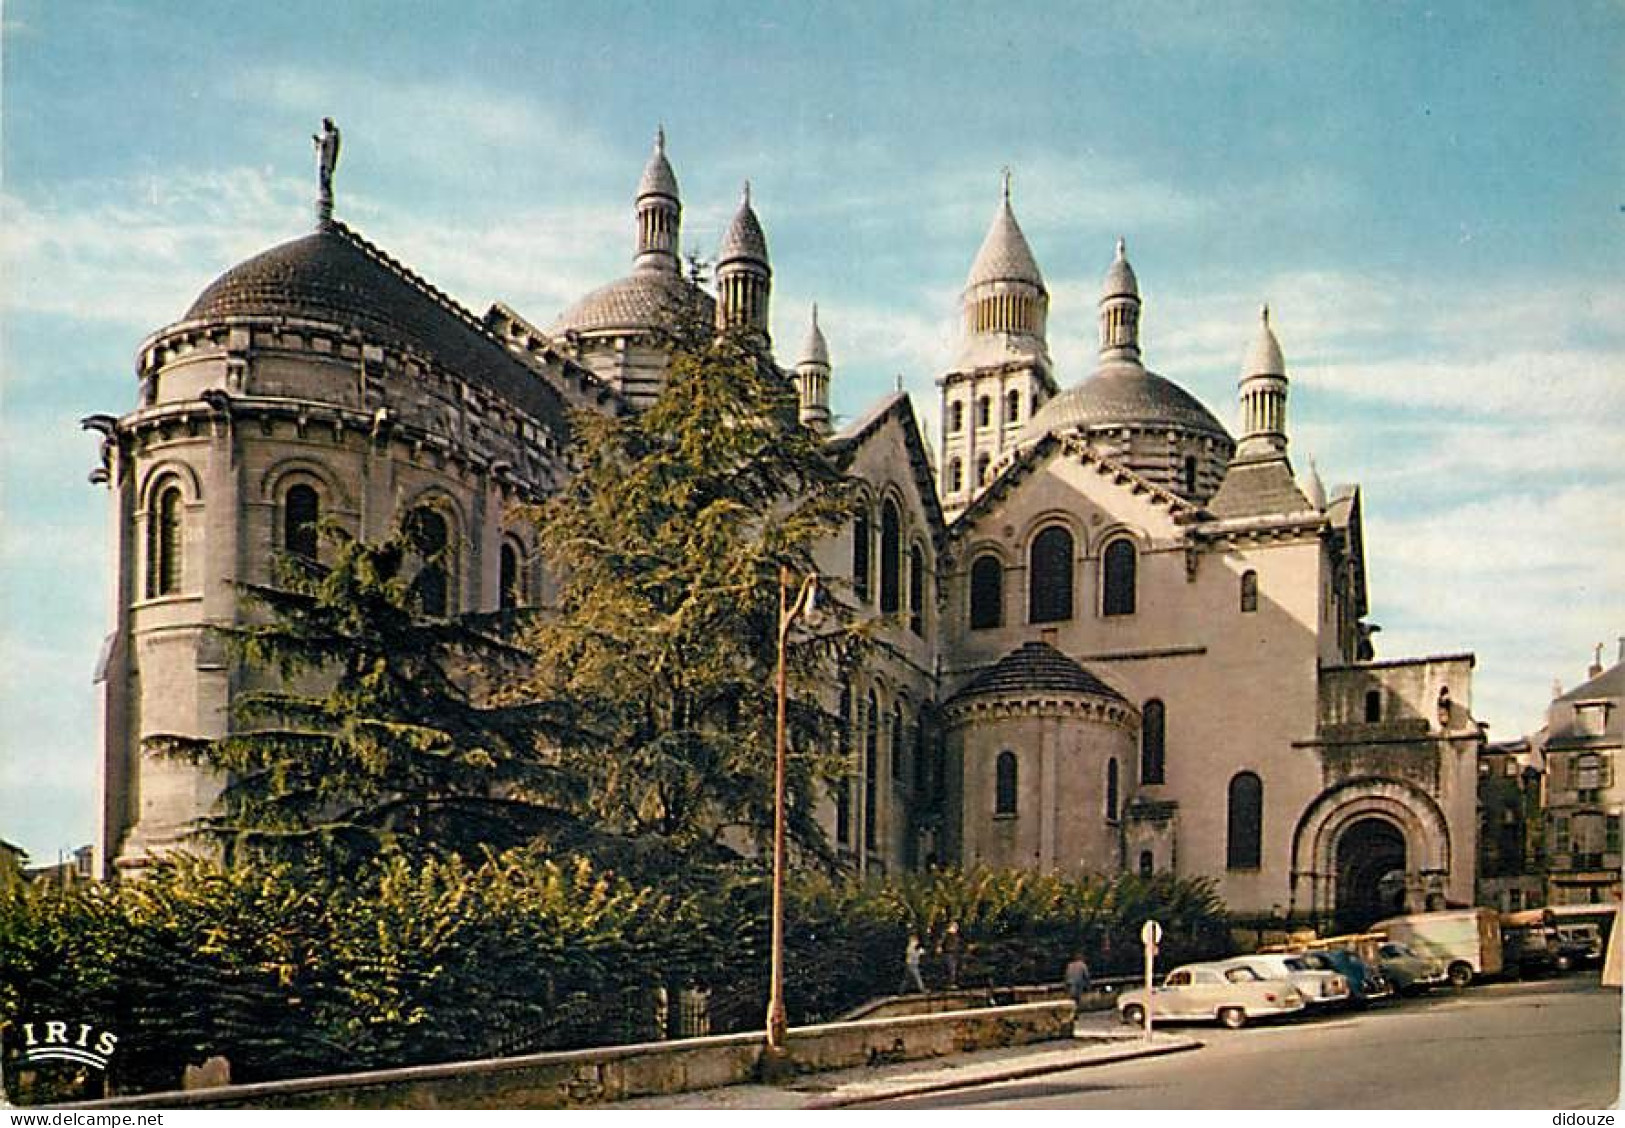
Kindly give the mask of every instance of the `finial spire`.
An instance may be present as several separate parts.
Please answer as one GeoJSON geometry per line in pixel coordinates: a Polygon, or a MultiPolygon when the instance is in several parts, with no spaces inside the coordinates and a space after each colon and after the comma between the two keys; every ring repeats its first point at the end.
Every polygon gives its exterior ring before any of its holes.
{"type": "Polygon", "coordinates": [[[814,329],[818,329],[818,305],[815,300],[811,306],[811,322],[814,329]]]}
{"type": "Polygon", "coordinates": [[[1261,321],[1267,328],[1270,324],[1270,309],[1269,305],[1266,301],[1261,307],[1261,321]]]}
{"type": "Polygon", "coordinates": [[[663,122],[657,125],[657,131],[655,145],[657,153],[664,154],[666,141],[663,122]]]}
{"type": "Polygon", "coordinates": [[[1126,241],[1124,237],[1119,236],[1116,242],[1115,256],[1117,261],[1122,261],[1126,260],[1126,241]]]}
{"type": "Polygon", "coordinates": [[[1003,167],[1001,171],[1002,187],[1002,198],[1007,205],[1011,199],[1012,171],[1008,165],[1003,167]]]}
{"type": "Polygon", "coordinates": [[[319,189],[317,205],[318,227],[325,228],[332,226],[334,201],[333,178],[339,156],[341,144],[340,132],[330,117],[324,117],[320,134],[312,135],[318,162],[318,183],[319,189]]]}
{"type": "Polygon", "coordinates": [[[749,207],[751,204],[751,184],[748,178],[743,182],[742,201],[742,206],[749,207]]]}

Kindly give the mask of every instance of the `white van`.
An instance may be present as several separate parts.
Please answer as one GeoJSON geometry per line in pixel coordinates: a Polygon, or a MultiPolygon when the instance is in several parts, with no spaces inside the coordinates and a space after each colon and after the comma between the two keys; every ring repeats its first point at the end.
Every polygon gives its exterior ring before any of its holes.
{"type": "Polygon", "coordinates": [[[1494,909],[1474,908],[1405,915],[1377,922],[1368,931],[1384,933],[1390,941],[1405,944],[1418,954],[1435,959],[1444,965],[1450,982],[1457,987],[1465,987],[1478,978],[1498,975],[1504,970],[1499,915],[1494,909]]]}

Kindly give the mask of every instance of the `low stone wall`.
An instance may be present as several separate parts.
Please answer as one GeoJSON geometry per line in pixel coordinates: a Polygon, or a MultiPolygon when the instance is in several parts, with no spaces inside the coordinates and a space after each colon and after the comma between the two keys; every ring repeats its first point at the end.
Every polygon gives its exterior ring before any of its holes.
{"type": "MultiPolygon", "coordinates": [[[[557,1108],[703,1089],[755,1080],[761,1071],[765,1040],[760,1032],[456,1063],[115,1098],[60,1107],[79,1109],[144,1108],[253,1108],[402,1109],[557,1108]]],[[[792,1028],[787,1039],[787,1059],[780,1068],[808,1072],[935,1057],[959,1052],[1040,1042],[1070,1036],[1073,1011],[1069,1000],[792,1028]]]]}
{"type": "MultiPolygon", "coordinates": [[[[1068,1000],[1071,994],[1062,984],[1026,985],[1003,988],[963,988],[919,994],[884,996],[870,1000],[839,1017],[838,1021],[849,1022],[864,1019],[938,1013],[995,1006],[1068,1000]]],[[[1120,991],[1143,985],[1143,981],[1134,977],[1111,977],[1094,981],[1094,989],[1084,995],[1079,1011],[1086,1012],[1108,1010],[1114,1007],[1120,991]]]]}

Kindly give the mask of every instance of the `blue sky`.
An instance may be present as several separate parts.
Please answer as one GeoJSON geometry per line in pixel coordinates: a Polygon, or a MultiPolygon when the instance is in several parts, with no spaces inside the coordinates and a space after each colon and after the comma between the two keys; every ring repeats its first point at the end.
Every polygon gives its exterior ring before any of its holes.
{"type": "Polygon", "coordinates": [[[685,196],[684,244],[710,255],[747,177],[774,256],[774,333],[788,362],[817,299],[835,363],[835,410],[851,418],[901,377],[927,419],[954,340],[958,292],[997,200],[1000,167],[1013,168],[1015,207],[1052,291],[1050,341],[1063,387],[1087,376],[1094,348],[1094,290],[1121,233],[1143,285],[1146,360],[1234,425],[1236,367],[1267,299],[1293,376],[1291,423],[1295,463],[1365,487],[1369,573],[1380,656],[1476,651],[1475,712],[1502,739],[1537,728],[1554,678],[1575,686],[1597,642],[1611,664],[1625,629],[1625,280],[1625,10],[1615,3],[1459,4],[481,3],[190,3],[7,0],[3,28],[3,336],[0,340],[0,834],[45,861],[95,835],[97,701],[89,679],[107,622],[106,492],[85,483],[97,446],[76,420],[134,407],[134,348],[233,262],[309,229],[314,176],[309,136],[327,114],[344,129],[337,214],[476,310],[500,298],[544,326],[578,295],[625,272],[631,252],[630,196],[659,122],[685,196]]]}

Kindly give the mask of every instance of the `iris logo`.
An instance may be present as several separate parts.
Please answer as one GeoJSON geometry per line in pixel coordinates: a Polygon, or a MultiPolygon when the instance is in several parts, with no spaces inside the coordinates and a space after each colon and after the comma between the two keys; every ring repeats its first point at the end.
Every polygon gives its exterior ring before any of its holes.
{"type": "Polygon", "coordinates": [[[117,1035],[109,1031],[102,1031],[87,1023],[74,1024],[62,1021],[45,1021],[20,1024],[23,1035],[22,1060],[28,1063],[58,1060],[72,1062],[105,1071],[118,1042],[117,1035]]]}

